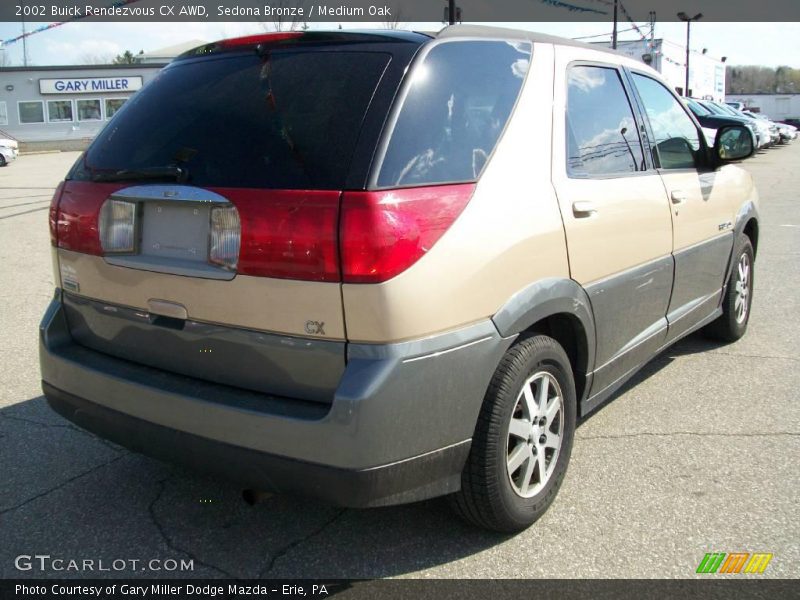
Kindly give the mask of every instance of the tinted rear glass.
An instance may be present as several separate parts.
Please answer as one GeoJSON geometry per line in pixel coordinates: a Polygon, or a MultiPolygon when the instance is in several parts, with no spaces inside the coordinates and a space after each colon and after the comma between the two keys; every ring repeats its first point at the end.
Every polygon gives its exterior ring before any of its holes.
{"type": "Polygon", "coordinates": [[[477,179],[499,139],[517,99],[530,63],[531,44],[522,42],[480,41],[446,42],[434,46],[421,63],[416,65],[409,74],[409,87],[390,137],[377,180],[378,187],[406,186],[469,181],[477,179]]]}
{"type": "Polygon", "coordinates": [[[302,51],[294,50],[274,51],[260,58],[256,53],[182,62],[166,69],[144,89],[133,97],[99,136],[71,176],[82,179],[120,170],[139,170],[176,164],[188,170],[190,184],[202,186],[274,188],[279,189],[342,189],[360,128],[371,98],[390,59],[389,54],[373,52],[323,51],[302,51]]]}

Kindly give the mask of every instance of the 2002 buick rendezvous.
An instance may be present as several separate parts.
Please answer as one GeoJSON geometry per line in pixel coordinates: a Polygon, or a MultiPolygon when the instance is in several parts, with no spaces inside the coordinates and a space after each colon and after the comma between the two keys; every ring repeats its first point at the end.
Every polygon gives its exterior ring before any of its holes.
{"type": "Polygon", "coordinates": [[[40,325],[43,388],[52,408],[81,426],[135,450],[226,474],[255,489],[306,493],[347,506],[387,505],[449,494],[458,513],[482,526],[507,532],[535,522],[554,499],[567,469],[577,416],[590,413],[663,348],[704,325],[726,341],[742,336],[749,322],[757,231],[756,194],[750,176],[729,162],[752,154],[751,134],[743,127],[722,128],[710,149],[693,117],[653,70],[623,56],[566,40],[509,30],[456,25],[433,37],[415,33],[285,33],[227,40],[199,48],[180,57],[124,106],[70,171],[53,198],[50,221],[58,290],[40,325]]]}

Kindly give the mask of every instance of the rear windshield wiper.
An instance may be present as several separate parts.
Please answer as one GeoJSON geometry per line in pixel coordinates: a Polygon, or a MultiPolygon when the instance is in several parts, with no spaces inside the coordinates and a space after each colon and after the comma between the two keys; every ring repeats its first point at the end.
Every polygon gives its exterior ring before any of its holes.
{"type": "Polygon", "coordinates": [[[164,166],[149,167],[138,169],[125,169],[112,172],[96,172],[91,175],[91,180],[97,182],[126,181],[145,180],[162,179],[173,180],[177,182],[185,182],[188,178],[188,169],[174,165],[168,165],[164,166]]]}

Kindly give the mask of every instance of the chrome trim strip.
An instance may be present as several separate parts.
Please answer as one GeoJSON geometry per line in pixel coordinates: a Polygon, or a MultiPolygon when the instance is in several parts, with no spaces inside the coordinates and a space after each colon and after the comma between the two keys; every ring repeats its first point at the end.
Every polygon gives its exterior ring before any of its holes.
{"type": "Polygon", "coordinates": [[[173,201],[202,202],[224,204],[230,203],[226,198],[212,191],[199,187],[175,184],[149,184],[128,187],[114,192],[110,197],[114,199],[121,199],[147,201],[173,201]]]}

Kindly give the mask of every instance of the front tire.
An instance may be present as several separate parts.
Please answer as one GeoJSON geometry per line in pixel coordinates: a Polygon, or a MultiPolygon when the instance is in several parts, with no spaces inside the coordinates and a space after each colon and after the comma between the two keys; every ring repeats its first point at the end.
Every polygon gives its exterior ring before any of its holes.
{"type": "Polygon", "coordinates": [[[467,462],[462,473],[461,490],[450,498],[456,513],[466,520],[483,528],[501,532],[516,532],[528,527],[544,514],[557,495],[568,465],[574,436],[576,413],[576,392],[569,359],[561,346],[549,336],[537,335],[524,338],[506,352],[492,379],[483,402],[467,462]]]}
{"type": "Polygon", "coordinates": [[[751,312],[753,293],[754,271],[754,253],[752,243],[746,235],[742,235],[738,241],[736,249],[736,259],[727,284],[725,295],[722,302],[723,314],[707,327],[707,332],[711,337],[726,342],[733,342],[741,338],[746,332],[751,312]]]}

